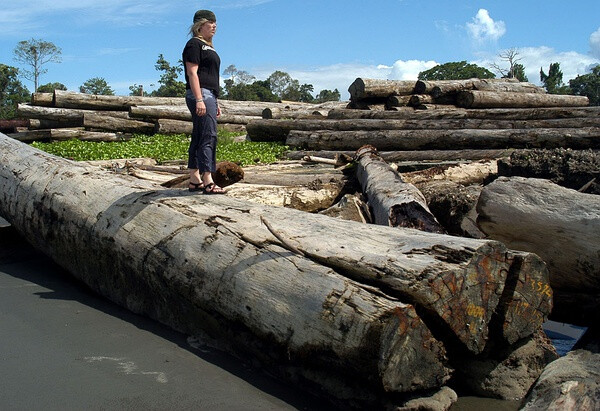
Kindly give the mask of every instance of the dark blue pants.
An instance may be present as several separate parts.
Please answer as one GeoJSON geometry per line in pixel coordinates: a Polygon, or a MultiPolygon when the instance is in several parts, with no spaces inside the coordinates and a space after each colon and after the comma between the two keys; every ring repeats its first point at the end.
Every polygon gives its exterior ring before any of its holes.
{"type": "Polygon", "coordinates": [[[190,89],[186,94],[186,104],[192,115],[193,127],[190,146],[188,152],[188,169],[198,169],[200,173],[207,172],[216,172],[216,166],[217,126],[217,99],[214,93],[210,90],[202,88],[203,99],[206,106],[206,114],[200,117],[196,113],[196,102],[193,94],[190,89]]]}

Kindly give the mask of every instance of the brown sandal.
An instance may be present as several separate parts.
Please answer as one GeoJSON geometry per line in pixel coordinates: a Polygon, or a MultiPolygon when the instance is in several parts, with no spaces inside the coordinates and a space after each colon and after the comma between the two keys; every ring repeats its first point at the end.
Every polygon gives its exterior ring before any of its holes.
{"type": "Polygon", "coordinates": [[[207,194],[225,194],[226,192],[224,189],[218,186],[214,183],[208,183],[204,188],[204,193],[207,194]]]}

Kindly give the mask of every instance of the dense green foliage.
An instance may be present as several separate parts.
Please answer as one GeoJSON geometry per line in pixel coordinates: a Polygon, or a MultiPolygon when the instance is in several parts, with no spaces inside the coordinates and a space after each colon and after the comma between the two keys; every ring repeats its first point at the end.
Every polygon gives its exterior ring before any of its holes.
{"type": "MultiPolygon", "coordinates": [[[[155,159],[158,163],[177,160],[187,160],[190,139],[189,135],[182,134],[178,135],[134,135],[130,140],[119,142],[96,142],[73,140],[49,143],[35,142],[30,145],[54,155],[78,161],[101,160],[106,160],[122,158],[135,158],[142,157],[155,159]]],[[[233,137],[237,133],[229,133],[219,129],[219,136],[217,150],[217,161],[232,161],[244,166],[257,163],[271,163],[280,158],[287,149],[283,144],[277,143],[249,142],[233,142],[233,137]]]]}
{"type": "Polygon", "coordinates": [[[101,77],[95,77],[87,80],[84,84],[80,86],[80,92],[83,93],[98,95],[114,95],[114,90],[110,87],[105,79],[101,77]]]}
{"type": "Polygon", "coordinates": [[[186,86],[184,82],[178,80],[178,76],[183,73],[183,63],[180,59],[178,66],[173,66],[166,60],[162,54],[160,54],[155,65],[156,70],[163,73],[158,81],[160,85],[158,89],[150,93],[151,96],[160,97],[184,97],[186,92],[186,86]]]}
{"type": "Polygon", "coordinates": [[[31,70],[23,70],[23,77],[34,82],[34,91],[38,89],[40,75],[48,71],[42,67],[51,61],[57,63],[61,61],[61,49],[51,42],[32,38],[32,39],[19,42],[13,51],[15,60],[31,67],[31,70]]]}
{"type": "Polygon", "coordinates": [[[550,94],[571,94],[570,88],[563,83],[563,74],[560,68],[560,63],[556,62],[550,64],[548,74],[544,72],[543,68],[540,69],[540,79],[544,85],[546,91],[550,94]]]}
{"type": "Polygon", "coordinates": [[[594,105],[596,106],[600,105],[600,65],[598,65],[593,68],[591,73],[583,75],[578,75],[576,78],[569,81],[569,85],[574,94],[586,96],[590,99],[590,105],[594,105]]]}
{"type": "Polygon", "coordinates": [[[473,64],[469,64],[465,61],[461,61],[459,62],[450,62],[440,65],[438,65],[428,70],[419,73],[418,78],[420,80],[455,80],[462,79],[479,78],[483,79],[488,78],[495,78],[495,74],[487,69],[473,64]]]}
{"type": "Polygon", "coordinates": [[[30,97],[30,93],[21,83],[18,78],[18,69],[10,66],[5,65],[0,63],[0,119],[11,119],[15,117],[17,104],[29,101],[30,97]]]}
{"type": "Polygon", "coordinates": [[[59,82],[55,82],[53,83],[49,83],[42,85],[38,87],[37,92],[42,93],[53,93],[55,89],[56,90],[67,90],[67,87],[63,84],[59,82]]]}

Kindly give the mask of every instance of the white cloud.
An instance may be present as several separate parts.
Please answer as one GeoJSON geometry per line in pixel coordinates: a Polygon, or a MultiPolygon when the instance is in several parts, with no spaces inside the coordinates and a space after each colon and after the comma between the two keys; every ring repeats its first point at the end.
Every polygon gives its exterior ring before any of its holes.
{"type": "Polygon", "coordinates": [[[595,32],[591,34],[590,38],[589,42],[590,40],[591,55],[597,58],[600,58],[600,28],[598,28],[595,32]]]}
{"type": "Polygon", "coordinates": [[[391,68],[390,74],[388,75],[388,79],[399,80],[417,80],[419,73],[423,71],[427,70],[439,64],[436,62],[431,60],[429,61],[411,60],[405,61],[401,60],[397,60],[391,68]]]}
{"type": "MultiPolygon", "coordinates": [[[[571,51],[565,52],[559,52],[550,47],[543,46],[539,47],[527,47],[515,49],[518,53],[519,63],[525,67],[525,72],[530,82],[540,85],[540,69],[543,69],[547,75],[550,64],[558,62],[563,73],[563,82],[568,85],[568,81],[575,78],[576,76],[588,73],[591,66],[599,63],[599,59],[583,54],[571,51]]],[[[498,63],[500,66],[509,64],[501,61],[497,56],[492,56],[487,58],[472,62],[489,69],[492,63],[498,63]]]]}
{"type": "Polygon", "coordinates": [[[489,12],[485,9],[480,9],[477,14],[473,19],[473,22],[465,24],[470,35],[476,42],[483,42],[487,40],[491,40],[493,41],[497,40],[505,34],[506,30],[505,23],[502,21],[495,21],[490,17],[489,12]]]}

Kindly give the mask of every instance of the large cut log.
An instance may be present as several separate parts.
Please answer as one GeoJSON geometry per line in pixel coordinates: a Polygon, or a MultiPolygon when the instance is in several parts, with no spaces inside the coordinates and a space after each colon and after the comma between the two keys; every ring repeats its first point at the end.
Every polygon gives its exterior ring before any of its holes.
{"type": "Polygon", "coordinates": [[[131,96],[98,95],[61,90],[54,90],[53,106],[63,108],[77,108],[82,109],[128,111],[132,105],[185,105],[185,99],[182,97],[153,97],[131,96]]]}
{"type": "Polygon", "coordinates": [[[37,106],[47,106],[49,107],[53,105],[54,95],[53,93],[44,93],[34,92],[33,94],[32,92],[31,104],[37,106]]]}
{"type": "Polygon", "coordinates": [[[489,84],[493,87],[493,83],[519,83],[518,79],[487,79],[472,78],[468,79],[438,80],[418,80],[415,84],[414,94],[434,94],[438,95],[449,93],[455,93],[460,91],[477,89],[475,88],[482,82],[489,84]]]}
{"type": "Polygon", "coordinates": [[[9,134],[8,136],[22,142],[45,141],[57,141],[75,139],[85,141],[110,142],[123,141],[128,139],[131,137],[125,134],[112,132],[105,132],[89,131],[82,128],[60,128],[58,129],[52,129],[32,130],[9,134]]]}
{"type": "Polygon", "coordinates": [[[375,146],[379,150],[406,150],[481,149],[534,148],[552,148],[595,149],[600,148],[600,127],[584,127],[580,128],[509,129],[482,129],[434,130],[385,130],[363,131],[343,131],[321,130],[310,131],[292,130],[287,134],[286,145],[311,150],[356,150],[363,145],[369,144],[375,146]]]}
{"type": "Polygon", "coordinates": [[[342,119],[338,120],[326,119],[290,119],[256,120],[249,122],[246,128],[250,139],[254,141],[284,141],[291,130],[313,131],[322,130],[348,131],[387,130],[417,130],[434,129],[447,130],[470,129],[523,129],[564,128],[600,127],[600,116],[580,119],[574,118],[539,120],[504,120],[459,118],[461,119],[441,119],[437,120],[427,119],[342,119]]]}
{"type": "Polygon", "coordinates": [[[467,108],[524,108],[547,107],[581,107],[589,105],[589,99],[585,96],[564,95],[533,93],[499,92],[471,90],[459,92],[456,99],[457,106],[467,108]]]}
{"type": "Polygon", "coordinates": [[[262,119],[280,119],[313,118],[324,118],[327,116],[329,109],[318,109],[300,110],[296,110],[273,108],[265,108],[262,112],[262,119]]]}
{"type": "MultiPolygon", "coordinates": [[[[513,151],[512,149],[490,149],[472,150],[467,149],[463,150],[430,150],[396,151],[379,151],[379,155],[387,162],[460,162],[490,159],[497,159],[510,156],[513,151]]],[[[307,156],[313,156],[333,159],[340,156],[352,156],[356,151],[334,151],[322,150],[320,151],[290,151],[286,153],[286,158],[290,160],[300,160],[307,156]]]]}
{"type": "Polygon", "coordinates": [[[463,118],[493,119],[502,120],[556,119],[561,118],[597,117],[600,116],[600,107],[557,107],[535,108],[503,108],[481,109],[447,108],[442,109],[426,110],[416,110],[412,108],[406,108],[396,111],[374,111],[343,109],[333,109],[329,111],[328,118],[333,119],[354,119],[358,118],[367,119],[440,119],[463,118]]]}
{"type": "Polygon", "coordinates": [[[159,106],[131,106],[129,109],[129,115],[134,118],[149,119],[170,119],[190,121],[192,120],[191,114],[187,106],[183,105],[163,105],[159,106]]]}
{"type": "MultiPolygon", "coordinates": [[[[482,79],[475,84],[475,90],[483,90],[499,92],[512,92],[519,93],[517,92],[528,93],[536,93],[545,94],[546,90],[532,83],[526,82],[504,81],[491,81],[488,79],[482,79]]],[[[435,89],[432,93],[436,94],[435,89]]],[[[509,80],[507,79],[501,79],[504,80],[509,80]]]]}
{"type": "Polygon", "coordinates": [[[427,232],[443,233],[444,231],[430,211],[422,194],[413,184],[407,183],[379,156],[376,149],[371,146],[363,146],[356,152],[357,166],[357,176],[372,212],[375,223],[386,226],[416,228],[427,232]]]}
{"type": "MultiPolygon", "coordinates": [[[[575,293],[592,295],[597,299],[600,290],[600,196],[580,193],[572,189],[564,188],[546,180],[517,177],[501,177],[484,188],[480,196],[477,208],[479,214],[478,223],[482,231],[490,237],[504,242],[514,249],[537,253],[547,264],[550,274],[550,285],[556,294],[554,313],[561,318],[570,317],[560,311],[573,315],[568,322],[574,324],[599,318],[600,306],[592,307],[593,312],[582,312],[586,307],[577,303],[574,307],[566,307],[559,304],[561,300],[569,300],[561,294],[575,293]]],[[[547,291],[540,287],[540,292],[547,291]]]]}
{"type": "Polygon", "coordinates": [[[351,100],[359,100],[369,98],[386,98],[392,95],[409,95],[413,93],[416,81],[414,80],[390,80],[370,79],[358,78],[350,85],[348,90],[350,94],[351,100]]]}
{"type": "MultiPolygon", "coordinates": [[[[61,108],[38,106],[34,106],[27,104],[18,104],[17,111],[19,116],[31,119],[50,120],[59,122],[70,123],[79,123],[79,126],[83,126],[83,117],[85,114],[100,113],[96,110],[88,110],[73,108],[61,108]]],[[[128,113],[121,111],[101,111],[102,115],[120,118],[128,118],[128,113]]]]}
{"type": "Polygon", "coordinates": [[[84,127],[88,129],[111,131],[116,132],[135,133],[152,134],[155,129],[155,124],[144,121],[137,120],[126,118],[120,118],[109,116],[105,116],[99,113],[84,113],[83,123],[84,127]]]}
{"type": "Polygon", "coordinates": [[[460,344],[474,353],[481,352],[488,341],[490,320],[500,312],[528,318],[527,324],[511,323],[529,330],[538,329],[546,314],[539,296],[522,291],[530,306],[516,313],[509,303],[498,307],[506,279],[525,275],[540,282],[548,275],[537,255],[523,254],[532,261],[523,273],[515,264],[515,254],[498,242],[448,236],[407,229],[358,224],[283,208],[256,205],[224,196],[183,196],[180,190],[158,190],[156,185],[111,174],[45,154],[0,134],[0,213],[34,244],[96,290],[132,310],[149,315],[188,333],[215,324],[214,333],[235,324],[291,358],[304,358],[303,352],[324,365],[352,373],[359,380],[374,379],[388,391],[402,391],[436,385],[447,376],[438,342],[427,336],[427,330],[411,313],[412,307],[391,300],[397,298],[416,306],[429,326],[450,345],[460,344]],[[384,334],[382,327],[397,327],[402,320],[401,333],[384,334]],[[359,228],[361,235],[348,235],[359,228]],[[371,354],[378,359],[370,363],[371,354]],[[330,363],[333,354],[338,360],[330,363]]]}
{"type": "Polygon", "coordinates": [[[156,119],[155,133],[160,134],[191,134],[193,130],[193,124],[191,121],[168,119],[156,119]]]}

